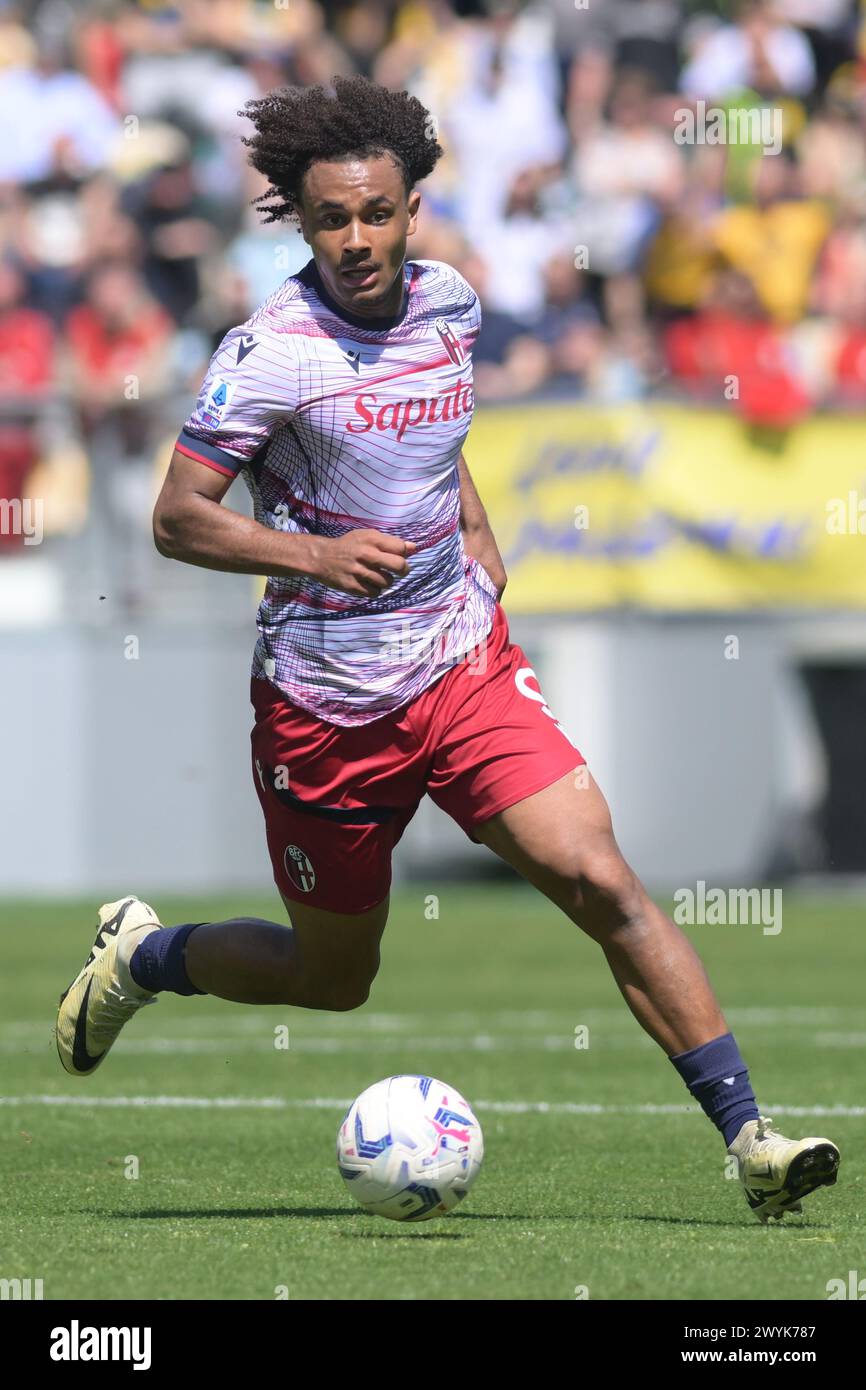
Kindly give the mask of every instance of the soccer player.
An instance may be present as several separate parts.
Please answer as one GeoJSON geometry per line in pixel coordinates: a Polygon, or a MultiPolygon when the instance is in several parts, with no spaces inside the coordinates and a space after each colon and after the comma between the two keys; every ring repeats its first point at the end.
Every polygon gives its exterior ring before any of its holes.
{"type": "Polygon", "coordinates": [[[157,548],[166,557],[219,570],[267,576],[252,674],[252,767],[274,871],[290,925],[256,919],[163,926],[149,906],[132,895],[101,907],[95,947],[60,1002],[56,1043],[65,1069],[87,1076],[101,1063],[125,1022],[162,992],[339,1011],[363,1005],[379,963],[379,944],[388,916],[392,852],[425,792],[464,829],[518,871],[601,947],[630,1010],[669,1059],[736,1159],[748,1203],[762,1221],[800,1209],[800,1198],[836,1178],[839,1150],[827,1138],[786,1139],[758,1110],[744,1062],[690,941],[650,898],[618,850],[605,800],[572,742],[547,705],[524,651],[511,641],[501,598],[506,580],[500,555],[461,452],[472,416],[471,349],[480,325],[479,300],[467,282],[446,263],[405,259],[422,200],[416,187],[442,154],[430,115],[416,99],[358,79],[334,79],[333,89],[278,90],[249,104],[251,161],[270,184],[258,201],[268,220],[296,220],[312,257],[219,345],[175,449],[153,518],[157,548]],[[242,474],[254,500],[254,520],[219,505],[235,476],[242,474]]]}

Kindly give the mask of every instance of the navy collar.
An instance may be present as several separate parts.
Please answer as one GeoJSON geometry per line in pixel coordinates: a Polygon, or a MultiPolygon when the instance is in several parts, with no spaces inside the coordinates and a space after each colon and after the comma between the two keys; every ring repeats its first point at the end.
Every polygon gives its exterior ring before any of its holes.
{"type": "Polygon", "coordinates": [[[352,314],[337,303],[326,289],[314,259],[311,259],[295,277],[305,286],[313,290],[324,305],[337,317],[352,326],[374,332],[387,331],[396,327],[404,320],[408,311],[410,297],[406,280],[406,263],[401,272],[404,278],[403,304],[399,314],[388,317],[372,317],[352,314]]]}

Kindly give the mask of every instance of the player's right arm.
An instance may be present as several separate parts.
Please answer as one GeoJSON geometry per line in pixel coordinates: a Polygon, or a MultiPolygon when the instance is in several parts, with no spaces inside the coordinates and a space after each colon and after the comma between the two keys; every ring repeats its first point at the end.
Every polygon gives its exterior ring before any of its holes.
{"type": "Polygon", "coordinates": [[[274,333],[258,315],[244,324],[229,330],[212,357],[193,410],[182,428],[153,516],[155,545],[164,556],[207,568],[273,577],[305,576],[357,597],[375,597],[408,571],[407,559],[417,546],[373,529],[357,529],[337,538],[294,533],[272,528],[220,505],[232,480],[297,408],[298,358],[291,336],[274,333]]]}
{"type": "Polygon", "coordinates": [[[408,559],[417,547],[415,543],[372,529],[358,529],[334,538],[278,531],[220,505],[233,479],[202,464],[176,449],[154,510],[153,526],[155,545],[163,556],[220,571],[282,577],[305,576],[352,595],[375,597],[408,571],[408,559]]]}

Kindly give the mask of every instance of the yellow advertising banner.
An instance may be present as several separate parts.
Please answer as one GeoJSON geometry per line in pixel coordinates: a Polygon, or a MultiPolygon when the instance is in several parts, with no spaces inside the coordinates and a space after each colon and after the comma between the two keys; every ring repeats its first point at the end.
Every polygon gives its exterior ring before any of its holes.
{"type": "Polygon", "coordinates": [[[625,605],[662,610],[805,607],[866,608],[866,416],[818,416],[782,434],[761,432],[728,412],[657,403],[602,406],[539,403],[476,411],[466,450],[467,462],[489,516],[508,573],[507,606],[514,613],[562,612],[625,605]]]}

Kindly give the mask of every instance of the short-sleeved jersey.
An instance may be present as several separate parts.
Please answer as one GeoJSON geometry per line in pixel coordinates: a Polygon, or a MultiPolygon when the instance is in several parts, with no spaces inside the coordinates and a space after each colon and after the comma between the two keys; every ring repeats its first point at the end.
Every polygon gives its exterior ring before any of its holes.
{"type": "Polygon", "coordinates": [[[401,314],[386,321],[352,316],[333,302],[313,262],[283,283],[245,323],[228,331],[212,359],[194,408],[178,438],[178,450],[228,475],[242,474],[251,493],[257,521],[277,530],[334,537],[359,528],[374,528],[418,543],[407,573],[375,598],[358,598],[304,576],[269,578],[259,612],[253,674],[274,683],[288,700],[328,722],[344,726],[368,723],[407,704],[461,659],[480,647],[492,624],[497,592],[486,570],[465,553],[461,535],[458,461],[473,409],[471,349],[481,323],[477,296],[462,276],[444,262],[408,261],[403,268],[405,290],[401,314]]]}

